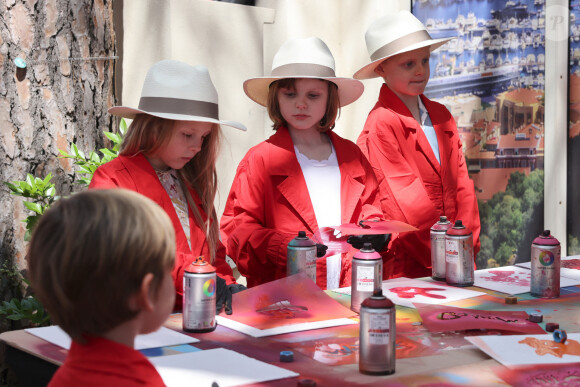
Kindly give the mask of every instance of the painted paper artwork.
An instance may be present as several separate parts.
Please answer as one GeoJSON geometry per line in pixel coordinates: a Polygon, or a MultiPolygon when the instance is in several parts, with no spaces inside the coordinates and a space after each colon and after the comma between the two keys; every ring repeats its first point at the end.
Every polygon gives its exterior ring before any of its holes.
{"type": "Polygon", "coordinates": [[[461,288],[441,285],[435,282],[429,282],[416,279],[408,279],[404,280],[392,281],[388,280],[383,282],[382,286],[383,294],[395,304],[408,307],[414,308],[416,307],[412,304],[416,302],[430,304],[440,304],[478,296],[486,293],[461,288]]]}
{"type": "Polygon", "coordinates": [[[345,307],[330,297],[322,290],[304,273],[300,273],[251,288],[233,295],[233,305],[234,313],[229,316],[222,313],[221,318],[235,321],[259,329],[267,329],[289,325],[352,317],[357,314],[345,307]]]}
{"type": "MultiPolygon", "coordinates": [[[[326,365],[334,365],[357,364],[359,360],[359,336],[354,337],[350,337],[328,338],[320,340],[297,343],[291,345],[293,349],[302,353],[326,365]]],[[[435,354],[437,350],[406,337],[397,335],[396,340],[396,358],[398,359],[427,356],[435,354]]]]}
{"type": "MultiPolygon", "coordinates": [[[[580,256],[576,255],[577,256],[561,257],[561,277],[569,278],[576,280],[580,280],[580,256]]],[[[528,262],[519,263],[515,265],[524,268],[530,269],[532,263],[528,262]]]]}
{"type": "MultiPolygon", "coordinates": [[[[396,304],[407,307],[414,308],[413,302],[432,304],[440,304],[483,295],[486,293],[463,288],[441,285],[437,282],[428,282],[417,279],[399,278],[383,281],[382,286],[383,295],[396,304]]],[[[350,287],[333,290],[337,292],[345,294],[350,294],[350,287]]]]}
{"type": "MultiPolygon", "coordinates": [[[[480,270],[475,271],[474,286],[509,294],[518,294],[530,292],[531,270],[516,266],[505,266],[496,268],[480,270]]],[[[575,280],[562,277],[560,283],[560,287],[574,286],[580,284],[580,280],[575,280]]]]}
{"type": "Polygon", "coordinates": [[[580,385],[580,366],[577,364],[552,364],[548,365],[544,365],[524,366],[512,368],[498,367],[493,372],[511,386],[516,387],[529,387],[560,386],[571,387],[580,385]]]}
{"type": "Polygon", "coordinates": [[[393,220],[386,220],[382,221],[364,221],[362,226],[353,223],[340,225],[341,226],[332,226],[333,229],[339,230],[343,235],[383,234],[418,231],[418,229],[413,226],[401,221],[393,220]]]}
{"type": "Polygon", "coordinates": [[[521,365],[550,364],[580,363],[580,333],[570,333],[565,343],[558,343],[554,341],[552,334],[530,335],[488,336],[480,336],[466,337],[466,339],[499,362],[508,367],[512,367],[521,365]]]}
{"type": "Polygon", "coordinates": [[[460,308],[448,306],[422,304],[416,303],[415,306],[423,321],[423,324],[432,332],[438,332],[453,331],[475,329],[489,329],[513,331],[530,334],[534,334],[544,333],[544,331],[539,325],[528,320],[528,314],[524,311],[491,311],[460,308]]]}

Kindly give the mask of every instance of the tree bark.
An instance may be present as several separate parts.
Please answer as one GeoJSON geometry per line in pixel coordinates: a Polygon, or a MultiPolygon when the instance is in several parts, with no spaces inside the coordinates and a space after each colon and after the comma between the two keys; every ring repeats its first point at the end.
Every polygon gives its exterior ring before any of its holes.
{"type": "MultiPolygon", "coordinates": [[[[58,196],[85,189],[74,184],[75,170],[71,160],[59,158],[59,149],[70,151],[69,145],[74,142],[86,153],[105,146],[104,131],[112,130],[114,120],[107,112],[108,107],[114,105],[114,79],[115,59],[102,59],[115,56],[115,35],[113,27],[113,0],[4,0],[0,5],[0,182],[25,180],[27,172],[42,178],[51,172],[58,196]],[[27,61],[26,74],[23,80],[17,80],[14,60],[17,56],[27,61]]],[[[12,263],[20,269],[25,269],[25,225],[21,222],[29,213],[22,203],[22,198],[11,195],[3,184],[0,193],[0,264],[9,267],[12,263]]],[[[0,289],[0,300],[10,298],[5,289],[0,289]]]]}

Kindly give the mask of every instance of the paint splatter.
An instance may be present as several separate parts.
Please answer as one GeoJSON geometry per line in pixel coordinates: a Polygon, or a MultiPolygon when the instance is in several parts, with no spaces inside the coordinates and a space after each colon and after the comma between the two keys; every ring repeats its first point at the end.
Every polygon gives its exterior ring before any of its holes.
{"type": "Polygon", "coordinates": [[[567,340],[566,343],[558,343],[552,340],[540,340],[536,338],[532,337],[528,337],[518,342],[518,343],[527,345],[535,349],[536,354],[540,356],[548,355],[552,355],[561,358],[565,355],[580,356],[580,342],[573,340],[567,340]]]}
{"type": "Polygon", "coordinates": [[[487,272],[492,275],[491,277],[487,276],[482,276],[481,279],[494,282],[508,283],[519,286],[530,286],[530,274],[520,276],[520,274],[515,274],[515,271],[509,271],[507,270],[503,271],[495,270],[491,270],[487,272]]]}
{"type": "Polygon", "coordinates": [[[580,270],[580,259],[572,259],[568,260],[565,260],[561,261],[562,265],[563,268],[574,269],[580,270]]]}
{"type": "Polygon", "coordinates": [[[447,297],[438,294],[434,294],[428,293],[434,291],[445,291],[445,289],[437,288],[432,288],[410,287],[396,287],[388,290],[394,293],[399,297],[408,299],[413,298],[418,295],[431,298],[440,299],[446,299],[447,297]]]}

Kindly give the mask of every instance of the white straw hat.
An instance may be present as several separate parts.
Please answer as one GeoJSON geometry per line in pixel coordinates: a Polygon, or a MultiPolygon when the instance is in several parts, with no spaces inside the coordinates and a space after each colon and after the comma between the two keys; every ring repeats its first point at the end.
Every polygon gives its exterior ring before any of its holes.
{"type": "Polygon", "coordinates": [[[352,103],[362,95],[364,88],[362,82],[351,78],[341,78],[335,76],[335,61],[327,45],[320,39],[316,37],[289,39],[279,48],[273,59],[271,76],[247,79],[244,83],[244,91],[252,100],[263,106],[267,105],[268,94],[270,85],[275,81],[286,78],[311,78],[327,80],[337,85],[340,105],[341,107],[352,103]]]}
{"type": "Polygon", "coordinates": [[[422,22],[415,17],[411,12],[405,10],[384,16],[376,20],[369,26],[365,35],[366,45],[371,61],[371,63],[363,67],[354,74],[354,78],[359,79],[368,79],[380,76],[375,73],[375,68],[387,58],[402,53],[429,46],[432,51],[454,38],[448,38],[432,39],[422,22]]]}
{"type": "Polygon", "coordinates": [[[144,82],[138,108],[119,106],[112,107],[108,110],[110,114],[132,119],[138,114],[142,113],[171,120],[208,122],[226,125],[245,131],[246,127],[239,122],[219,120],[218,109],[218,94],[211,80],[208,69],[202,65],[192,66],[186,63],[174,60],[163,60],[152,65],[148,71],[144,82]]]}

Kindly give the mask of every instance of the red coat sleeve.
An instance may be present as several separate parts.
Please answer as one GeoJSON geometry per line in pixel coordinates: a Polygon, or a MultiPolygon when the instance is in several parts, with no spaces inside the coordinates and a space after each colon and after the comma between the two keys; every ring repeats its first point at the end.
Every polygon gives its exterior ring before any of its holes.
{"type": "Polygon", "coordinates": [[[265,198],[264,166],[257,159],[246,156],[239,165],[227,201],[221,221],[221,235],[227,249],[228,254],[235,262],[241,274],[247,278],[248,287],[273,280],[277,277],[285,276],[286,258],[287,253],[286,248],[288,243],[295,235],[287,235],[272,228],[265,227],[266,221],[266,213],[264,204],[265,198]]]}

